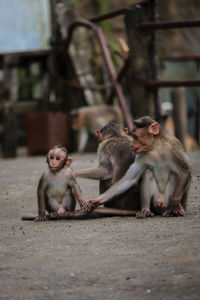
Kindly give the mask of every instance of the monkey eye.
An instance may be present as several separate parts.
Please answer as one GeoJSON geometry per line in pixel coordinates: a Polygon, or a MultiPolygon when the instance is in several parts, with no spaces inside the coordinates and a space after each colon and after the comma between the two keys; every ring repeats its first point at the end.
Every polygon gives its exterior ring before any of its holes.
{"type": "Polygon", "coordinates": [[[132,134],[133,138],[136,139],[137,139],[137,135],[136,134],[132,134]]]}
{"type": "Polygon", "coordinates": [[[50,157],[51,160],[55,158],[54,157],[52,154],[50,157]]]}
{"type": "Polygon", "coordinates": [[[57,155],[56,160],[60,160],[60,157],[58,156],[57,155]]]}

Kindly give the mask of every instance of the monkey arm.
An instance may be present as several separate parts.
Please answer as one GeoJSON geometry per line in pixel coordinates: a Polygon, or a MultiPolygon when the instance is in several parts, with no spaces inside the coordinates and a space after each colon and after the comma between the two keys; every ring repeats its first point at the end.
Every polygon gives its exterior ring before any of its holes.
{"type": "Polygon", "coordinates": [[[179,203],[190,183],[191,179],[191,171],[187,155],[182,151],[173,151],[173,160],[175,169],[174,171],[176,174],[178,179],[177,180],[176,186],[173,193],[172,197],[172,201],[176,199],[175,203],[177,201],[179,197],[179,203]]]}
{"type": "Polygon", "coordinates": [[[172,169],[175,174],[177,178],[175,188],[171,197],[168,209],[163,213],[163,216],[185,216],[186,214],[184,209],[186,205],[187,197],[187,195],[191,181],[191,169],[190,167],[188,158],[186,154],[182,149],[182,145],[180,148],[180,143],[175,140],[176,151],[172,151],[172,159],[173,165],[172,169]]]}
{"type": "Polygon", "coordinates": [[[43,174],[39,181],[38,188],[37,187],[38,204],[38,217],[34,220],[37,221],[42,221],[47,220],[45,214],[45,192],[47,185],[46,178],[45,180],[45,175],[43,174]]]}
{"type": "Polygon", "coordinates": [[[188,158],[184,152],[180,149],[176,148],[179,150],[173,152],[172,160],[173,164],[173,168],[172,169],[177,178],[175,187],[172,196],[171,196],[168,208],[162,215],[166,217],[173,216],[185,216],[186,214],[185,210],[188,192],[191,181],[191,171],[189,163],[188,158]]]}
{"type": "Polygon", "coordinates": [[[79,203],[81,208],[82,208],[86,211],[88,211],[89,210],[89,206],[87,202],[83,199],[82,194],[80,187],[76,181],[75,177],[74,176],[72,172],[72,175],[70,177],[69,184],[71,188],[72,192],[79,203]]]}
{"type": "Polygon", "coordinates": [[[168,208],[162,215],[166,217],[173,216],[185,216],[186,214],[184,209],[185,207],[187,196],[186,196],[188,191],[191,179],[191,175],[189,171],[189,175],[188,173],[181,174],[183,175],[179,177],[176,183],[176,186],[171,198],[169,207],[168,208]],[[183,199],[183,203],[182,201],[183,199]]]}
{"type": "Polygon", "coordinates": [[[101,166],[94,168],[90,168],[77,171],[75,171],[75,176],[77,177],[93,179],[98,180],[107,180],[112,178],[112,173],[110,172],[105,168],[101,166]]]}
{"type": "Polygon", "coordinates": [[[189,173],[184,173],[178,178],[175,189],[172,196],[172,202],[176,202],[174,204],[178,201],[181,201],[181,197],[182,198],[187,186],[188,186],[188,183],[190,183],[191,177],[190,173],[188,174],[189,173]]]}
{"type": "Polygon", "coordinates": [[[97,197],[96,199],[92,200],[89,201],[90,208],[92,209],[111,200],[115,197],[127,191],[129,188],[137,183],[139,179],[142,175],[145,169],[145,165],[135,162],[130,167],[122,178],[110,188],[105,192],[97,197]]]}

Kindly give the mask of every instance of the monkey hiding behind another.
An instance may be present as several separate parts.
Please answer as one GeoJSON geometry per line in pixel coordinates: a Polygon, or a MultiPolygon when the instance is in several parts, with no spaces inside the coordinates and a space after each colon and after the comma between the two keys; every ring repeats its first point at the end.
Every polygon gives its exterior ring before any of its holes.
{"type": "MultiPolygon", "coordinates": [[[[99,188],[100,194],[104,192],[120,179],[134,162],[135,160],[135,153],[132,148],[132,138],[123,130],[119,124],[113,123],[109,123],[101,128],[100,130],[97,130],[99,144],[97,152],[99,159],[99,166],[95,168],[84,169],[75,171],[75,176],[79,177],[99,180],[99,188]]],[[[138,187],[131,187],[127,192],[123,193],[120,197],[116,197],[111,201],[105,203],[105,207],[118,209],[125,210],[135,210],[140,208],[139,199],[138,187]]]]}
{"type": "Polygon", "coordinates": [[[49,151],[47,156],[48,170],[44,172],[40,179],[37,191],[38,197],[38,217],[35,218],[35,221],[44,221],[48,219],[45,213],[46,209],[50,215],[55,217],[64,216],[70,216],[74,212],[77,199],[81,207],[87,210],[87,202],[83,200],[79,186],[76,181],[73,172],[69,167],[73,159],[68,158],[68,154],[67,149],[60,147],[56,146],[49,151]]]}

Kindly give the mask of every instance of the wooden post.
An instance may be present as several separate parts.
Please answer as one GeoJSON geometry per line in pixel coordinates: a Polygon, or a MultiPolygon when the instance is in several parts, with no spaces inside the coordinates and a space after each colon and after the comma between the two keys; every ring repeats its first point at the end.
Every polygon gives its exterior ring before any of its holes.
{"type": "Polygon", "coordinates": [[[180,87],[172,90],[172,98],[173,108],[173,112],[175,127],[175,134],[177,138],[181,141],[186,149],[185,138],[187,134],[187,122],[186,109],[186,105],[185,88],[184,87],[180,87]]]}
{"type": "Polygon", "coordinates": [[[7,107],[9,108],[4,109],[3,124],[3,132],[2,149],[3,157],[5,158],[9,158],[16,157],[17,153],[17,121],[15,116],[13,112],[13,108],[11,107],[7,107]]]}
{"type": "Polygon", "coordinates": [[[157,80],[157,65],[156,42],[155,32],[150,30],[146,31],[141,30],[137,27],[143,22],[149,20],[155,20],[156,17],[155,8],[156,1],[152,0],[148,3],[140,4],[127,9],[125,13],[125,22],[127,30],[128,41],[130,49],[130,58],[131,64],[129,70],[128,78],[129,82],[129,86],[131,86],[131,97],[132,99],[131,108],[133,116],[136,117],[148,114],[155,118],[159,121],[161,108],[160,107],[159,98],[157,89],[149,89],[145,88],[145,80],[150,79],[157,80]]]}
{"type": "Polygon", "coordinates": [[[63,111],[69,111],[80,106],[86,105],[86,101],[82,90],[76,88],[67,84],[67,80],[78,84],[78,78],[74,67],[73,60],[70,56],[66,51],[64,43],[64,39],[66,39],[67,35],[67,30],[70,23],[76,18],[75,13],[71,8],[71,3],[69,6],[66,1],[62,0],[58,2],[57,0],[51,0],[51,9],[52,31],[52,48],[51,55],[49,60],[50,74],[50,82],[51,86],[55,88],[55,97],[56,107],[58,107],[63,111]]]}
{"type": "Polygon", "coordinates": [[[15,114],[14,115],[13,107],[17,100],[18,90],[18,80],[17,69],[12,66],[12,64],[16,63],[15,59],[8,55],[4,55],[4,64],[3,68],[4,74],[4,82],[5,86],[9,89],[9,96],[8,105],[4,107],[3,126],[3,138],[2,147],[3,157],[7,158],[16,157],[17,141],[17,122],[15,114]]]}

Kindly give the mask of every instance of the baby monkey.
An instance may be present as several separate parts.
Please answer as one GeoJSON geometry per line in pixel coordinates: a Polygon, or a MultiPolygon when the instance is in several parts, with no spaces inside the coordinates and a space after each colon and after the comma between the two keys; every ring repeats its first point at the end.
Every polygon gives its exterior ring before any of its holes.
{"type": "Polygon", "coordinates": [[[70,216],[74,212],[76,204],[76,198],[80,205],[80,207],[87,211],[88,209],[88,205],[86,201],[82,197],[80,188],[75,179],[72,169],[68,167],[71,165],[72,159],[68,157],[68,153],[67,149],[59,146],[55,146],[48,152],[47,157],[48,168],[41,176],[37,190],[38,200],[38,217],[34,218],[36,222],[45,221],[48,219],[45,213],[46,209],[51,216],[59,217],[60,216],[70,216]]]}

